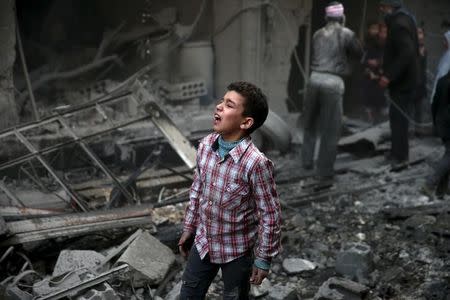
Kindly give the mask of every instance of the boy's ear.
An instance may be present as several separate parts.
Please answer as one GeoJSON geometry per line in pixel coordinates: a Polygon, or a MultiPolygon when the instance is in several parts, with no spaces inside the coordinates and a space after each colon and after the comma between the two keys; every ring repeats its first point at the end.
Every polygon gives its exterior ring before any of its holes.
{"type": "Polygon", "coordinates": [[[254,123],[254,119],[251,117],[245,117],[243,122],[241,123],[240,128],[244,130],[247,130],[252,127],[254,123]]]}

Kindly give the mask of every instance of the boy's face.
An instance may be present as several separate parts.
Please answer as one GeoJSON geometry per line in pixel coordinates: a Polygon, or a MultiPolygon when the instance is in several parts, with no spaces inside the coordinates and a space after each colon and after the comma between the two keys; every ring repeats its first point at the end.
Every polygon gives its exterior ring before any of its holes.
{"type": "Polygon", "coordinates": [[[227,141],[233,141],[238,140],[244,136],[246,131],[253,125],[253,118],[243,116],[245,99],[242,95],[234,91],[228,91],[216,106],[214,113],[213,130],[222,135],[222,138],[227,141]]]}

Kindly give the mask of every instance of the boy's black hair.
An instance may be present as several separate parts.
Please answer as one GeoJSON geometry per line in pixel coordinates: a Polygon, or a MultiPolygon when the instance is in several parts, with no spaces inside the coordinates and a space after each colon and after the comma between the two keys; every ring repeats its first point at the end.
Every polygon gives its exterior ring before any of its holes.
{"type": "Polygon", "coordinates": [[[269,110],[267,100],[267,98],[261,90],[261,89],[249,82],[240,81],[238,82],[234,82],[228,85],[227,90],[237,92],[245,98],[243,116],[250,117],[254,119],[254,123],[247,131],[248,135],[252,133],[264,123],[268,115],[269,110]]]}

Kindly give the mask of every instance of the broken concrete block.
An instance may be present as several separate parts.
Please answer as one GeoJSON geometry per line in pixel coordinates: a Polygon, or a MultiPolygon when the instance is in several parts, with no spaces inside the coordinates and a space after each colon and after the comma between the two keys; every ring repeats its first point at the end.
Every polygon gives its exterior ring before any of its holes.
{"type": "Polygon", "coordinates": [[[351,281],[347,279],[342,278],[332,277],[322,284],[315,296],[313,300],[362,300],[368,292],[369,288],[356,282],[351,281]]]}
{"type": "Polygon", "coordinates": [[[91,289],[83,294],[83,295],[75,297],[75,300],[120,300],[121,298],[117,295],[115,291],[108,283],[104,282],[95,286],[91,289]]]}
{"type": "MultiPolygon", "coordinates": [[[[88,250],[62,250],[60,254],[54,268],[52,276],[55,277],[66,273],[74,270],[83,269],[87,269],[93,271],[95,271],[105,258],[103,255],[97,252],[88,250]]],[[[102,270],[99,270],[100,273],[107,270],[106,269],[102,270]]]]}
{"type": "Polygon", "coordinates": [[[117,262],[117,264],[125,263],[130,266],[134,287],[143,287],[147,285],[159,284],[163,279],[171,266],[175,261],[175,256],[171,250],[157,239],[149,234],[147,231],[144,231],[132,242],[122,255],[117,262]]]}
{"type": "Polygon", "coordinates": [[[287,258],[289,259],[284,259],[282,265],[284,270],[290,275],[298,274],[304,272],[315,270],[318,266],[314,263],[304,259],[296,258],[287,258]]]}
{"type": "Polygon", "coordinates": [[[372,252],[370,246],[366,244],[362,243],[348,243],[344,248],[337,256],[335,268],[338,273],[352,280],[355,280],[359,282],[367,282],[368,277],[372,270],[372,252]]]}
{"type": "Polygon", "coordinates": [[[288,283],[285,285],[277,284],[272,287],[268,296],[267,295],[267,299],[274,300],[289,300],[298,299],[294,284],[292,283],[288,283]]]}
{"type": "Polygon", "coordinates": [[[260,298],[265,296],[270,293],[268,292],[271,290],[272,286],[269,280],[267,278],[262,281],[261,285],[251,285],[250,291],[250,295],[254,297],[255,298],[260,298]]]}

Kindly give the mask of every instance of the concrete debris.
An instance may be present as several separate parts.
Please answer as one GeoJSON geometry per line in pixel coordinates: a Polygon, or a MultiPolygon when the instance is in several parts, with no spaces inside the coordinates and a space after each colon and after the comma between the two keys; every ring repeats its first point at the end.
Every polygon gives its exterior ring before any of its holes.
{"type": "Polygon", "coordinates": [[[179,298],[180,293],[182,285],[182,281],[179,281],[179,282],[175,284],[175,286],[171,289],[167,295],[166,294],[165,300],[178,300],[179,298]]]}
{"type": "Polygon", "coordinates": [[[95,286],[91,289],[84,293],[83,295],[75,297],[75,300],[119,300],[121,299],[117,294],[113,288],[108,284],[108,283],[104,282],[100,284],[95,286]]]}
{"type": "Polygon", "coordinates": [[[255,298],[260,298],[265,296],[269,293],[272,288],[272,285],[268,279],[267,278],[262,281],[261,285],[257,286],[258,285],[251,285],[250,294],[252,296],[255,298]]]}
{"type": "MultiPolygon", "coordinates": [[[[88,250],[62,250],[60,254],[54,268],[52,276],[54,277],[73,271],[80,269],[86,269],[94,272],[105,259],[103,255],[97,252],[88,250]]],[[[100,273],[107,270],[99,270],[100,273]]]]}
{"type": "Polygon", "coordinates": [[[62,274],[58,276],[52,277],[48,277],[41,281],[37,282],[33,285],[33,293],[40,296],[46,296],[64,289],[72,287],[78,285],[83,282],[84,279],[88,277],[89,272],[86,270],[74,270],[76,271],[71,271],[65,274],[62,274]]]}
{"type": "Polygon", "coordinates": [[[162,244],[159,240],[152,236],[145,230],[141,235],[134,240],[121,256],[117,262],[117,264],[125,263],[129,265],[132,270],[132,278],[134,286],[139,287],[146,286],[146,284],[159,284],[164,278],[172,265],[175,261],[175,257],[172,251],[166,246],[162,244]]]}
{"type": "Polygon", "coordinates": [[[275,300],[294,300],[298,299],[295,287],[296,286],[292,283],[287,282],[286,285],[278,284],[274,285],[271,289],[269,294],[266,299],[275,300]]]}
{"type": "Polygon", "coordinates": [[[287,258],[289,259],[284,259],[282,265],[284,270],[290,275],[299,274],[303,272],[306,272],[314,270],[318,267],[318,265],[314,263],[304,259],[296,258],[287,258]]]}
{"type": "Polygon", "coordinates": [[[345,279],[334,277],[332,277],[322,284],[314,298],[314,300],[362,300],[369,290],[369,288],[365,286],[355,282],[345,279]]]}
{"type": "Polygon", "coordinates": [[[372,251],[370,246],[366,244],[360,243],[348,243],[344,248],[337,256],[335,269],[338,273],[352,280],[355,280],[361,283],[366,283],[369,275],[372,270],[372,251]]]}

